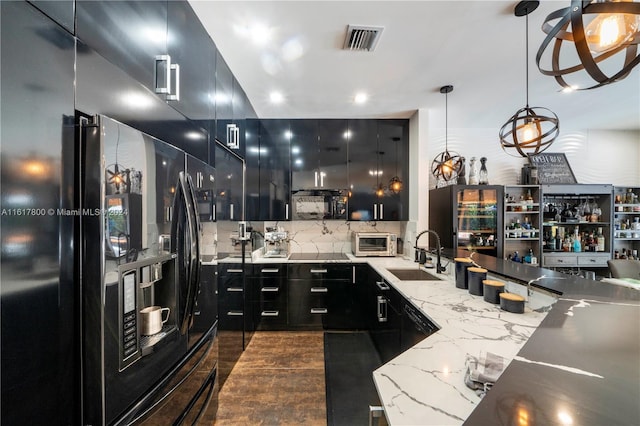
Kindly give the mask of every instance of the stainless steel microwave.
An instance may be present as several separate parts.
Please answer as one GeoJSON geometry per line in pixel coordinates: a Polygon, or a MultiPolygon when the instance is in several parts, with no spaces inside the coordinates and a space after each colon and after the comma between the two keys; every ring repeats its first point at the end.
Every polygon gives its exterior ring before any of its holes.
{"type": "Polygon", "coordinates": [[[352,232],[352,251],[355,256],[360,257],[372,256],[387,257],[391,257],[396,256],[397,250],[397,235],[395,234],[380,232],[352,232]]]}
{"type": "Polygon", "coordinates": [[[338,220],[346,220],[347,216],[347,190],[332,190],[317,189],[313,190],[303,190],[295,191],[292,195],[292,220],[323,220],[327,219],[338,220]]]}

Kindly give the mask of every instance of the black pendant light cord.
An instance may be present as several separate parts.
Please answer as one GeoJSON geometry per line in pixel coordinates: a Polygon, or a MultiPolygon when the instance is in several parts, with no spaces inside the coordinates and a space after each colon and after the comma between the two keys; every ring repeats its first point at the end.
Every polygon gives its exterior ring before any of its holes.
{"type": "Polygon", "coordinates": [[[448,152],[448,95],[449,91],[445,92],[445,152],[448,152]]]}
{"type": "Polygon", "coordinates": [[[526,24],[525,25],[526,32],[525,35],[525,53],[526,51],[525,60],[526,68],[525,72],[526,78],[526,106],[528,109],[529,105],[529,95],[528,82],[529,78],[528,63],[528,52],[529,40],[528,33],[529,35],[528,24],[528,16],[529,12],[527,9],[525,17],[526,24]]]}

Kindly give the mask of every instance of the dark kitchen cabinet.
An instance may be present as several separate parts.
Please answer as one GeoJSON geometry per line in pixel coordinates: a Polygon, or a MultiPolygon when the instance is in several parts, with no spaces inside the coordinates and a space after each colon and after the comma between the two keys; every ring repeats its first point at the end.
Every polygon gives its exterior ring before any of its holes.
{"type": "Polygon", "coordinates": [[[327,320],[327,328],[334,330],[361,330],[366,329],[363,300],[361,296],[363,289],[367,286],[368,265],[364,264],[351,264],[348,271],[343,267],[338,277],[328,282],[328,302],[327,302],[329,313],[327,320]]]}
{"type": "Polygon", "coordinates": [[[304,119],[299,119],[295,120],[290,120],[290,142],[291,164],[292,188],[294,191],[302,189],[306,189],[313,188],[316,184],[319,151],[318,136],[318,120],[304,119]]]}
{"type": "MultiPolygon", "coordinates": [[[[168,54],[167,32],[168,14],[168,1],[105,1],[77,0],[76,5],[76,23],[77,35],[80,40],[149,89],[154,93],[156,86],[156,56],[168,54]]],[[[164,75],[163,64],[159,63],[159,74],[164,75]]]]}
{"type": "Polygon", "coordinates": [[[401,352],[401,336],[402,318],[401,309],[402,297],[398,291],[390,285],[375,271],[371,270],[369,276],[368,292],[366,313],[368,318],[369,330],[370,335],[383,363],[387,362],[396,356],[401,352]]]}
{"type": "Polygon", "coordinates": [[[219,263],[218,268],[218,312],[219,320],[218,324],[219,342],[219,370],[221,387],[223,386],[231,371],[248,343],[245,339],[245,315],[250,316],[245,307],[245,289],[244,285],[245,273],[249,266],[242,267],[242,263],[219,263]]]}
{"type": "Polygon", "coordinates": [[[233,118],[233,100],[234,78],[232,73],[226,62],[218,50],[216,54],[215,87],[215,105],[216,127],[215,138],[227,147],[233,150],[239,149],[239,129],[236,130],[232,122],[233,118]]]}
{"type": "MultiPolygon", "coordinates": [[[[167,16],[167,50],[172,62],[178,64],[179,71],[179,98],[168,103],[188,118],[195,121],[215,120],[215,106],[213,102],[212,95],[215,89],[215,70],[217,51],[216,47],[188,2],[174,1],[169,1],[167,16]]],[[[208,140],[200,140],[204,146],[208,146],[208,140]]]]}
{"type": "MultiPolygon", "coordinates": [[[[74,301],[79,287],[73,273],[74,241],[63,236],[72,235],[77,216],[20,216],[3,214],[0,218],[2,249],[0,273],[1,293],[1,413],[2,424],[77,424],[81,421],[75,401],[79,401],[76,379],[80,361],[74,326],[78,313],[74,301]]],[[[0,83],[2,88],[0,125],[2,142],[1,169],[3,209],[33,210],[56,208],[75,209],[74,159],[74,40],[72,35],[27,2],[1,1],[0,6],[0,37],[2,41],[0,83]]]]}
{"type": "Polygon", "coordinates": [[[292,190],[315,189],[347,189],[347,158],[348,124],[347,120],[336,119],[313,120],[309,119],[291,120],[291,150],[292,172],[292,190]]]}
{"type": "Polygon", "coordinates": [[[186,118],[120,68],[107,60],[88,46],[78,41],[78,54],[76,58],[76,109],[90,115],[102,114],[169,143],[205,161],[207,149],[200,141],[207,138],[207,132],[186,118]]]}
{"type": "Polygon", "coordinates": [[[261,120],[259,130],[259,143],[257,151],[254,145],[252,151],[246,155],[254,165],[257,157],[259,167],[258,194],[259,202],[257,210],[254,210],[250,220],[267,220],[276,221],[289,219],[291,187],[289,146],[290,130],[288,120],[261,120]]]}
{"type": "Polygon", "coordinates": [[[320,121],[318,132],[319,147],[318,166],[318,187],[325,189],[343,189],[347,188],[348,180],[347,175],[348,147],[348,121],[340,119],[327,119],[320,121]]]}
{"type": "Polygon", "coordinates": [[[288,323],[287,318],[287,264],[263,264],[261,265],[253,265],[253,273],[250,278],[251,298],[252,309],[254,320],[256,330],[287,330],[288,323]]]}
{"type": "Polygon", "coordinates": [[[288,307],[289,329],[314,329],[319,330],[325,327],[328,312],[327,296],[329,289],[325,280],[328,270],[325,264],[316,264],[301,263],[299,264],[288,264],[288,307]]]}
{"type": "Polygon", "coordinates": [[[355,315],[358,310],[354,298],[356,291],[356,284],[354,284],[355,266],[351,264],[311,263],[288,264],[288,299],[289,325],[290,329],[355,329],[359,325],[357,319],[350,319],[351,315],[355,315]]]}
{"type": "Polygon", "coordinates": [[[349,186],[351,193],[349,204],[349,220],[408,220],[408,188],[406,187],[408,178],[408,120],[363,120],[349,120],[349,186]],[[394,184],[398,179],[401,183],[401,187],[394,184]]]}
{"type": "Polygon", "coordinates": [[[217,142],[215,145],[216,169],[216,220],[221,221],[239,221],[244,219],[244,161],[235,154],[217,142]]]}
{"type": "Polygon", "coordinates": [[[245,162],[246,166],[245,183],[245,198],[246,220],[258,220],[261,214],[260,209],[260,188],[261,184],[260,173],[260,120],[256,119],[246,119],[246,149],[245,162]]]}

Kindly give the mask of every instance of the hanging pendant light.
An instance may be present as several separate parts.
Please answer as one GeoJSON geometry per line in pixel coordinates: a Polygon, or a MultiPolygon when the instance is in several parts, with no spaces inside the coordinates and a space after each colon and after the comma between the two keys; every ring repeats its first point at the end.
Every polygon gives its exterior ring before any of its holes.
{"type": "Polygon", "coordinates": [[[637,52],[640,41],[640,3],[627,0],[599,1],[572,0],[570,6],[556,11],[547,16],[541,28],[547,35],[536,54],[536,63],[541,73],[555,78],[559,85],[568,90],[587,90],[599,87],[624,79],[640,61],[640,56],[637,52]],[[562,46],[574,46],[580,63],[570,66],[560,66],[562,46]],[[587,84],[596,83],[588,87],[578,87],[567,82],[563,77],[577,72],[587,84]],[[552,41],[554,42],[550,58],[550,67],[541,67],[541,61],[545,51],[552,41]],[[604,65],[607,58],[606,64],[611,64],[616,67],[607,66],[608,76],[598,64],[604,65]],[[623,63],[622,69],[618,66],[623,63]],[[624,62],[622,57],[624,51],[624,62]],[[556,20],[555,24],[550,23],[556,20]]]}
{"type": "Polygon", "coordinates": [[[398,175],[397,167],[398,163],[398,144],[401,139],[400,137],[393,137],[391,138],[395,145],[396,170],[395,175],[390,179],[388,187],[390,191],[396,194],[400,193],[402,191],[403,185],[402,181],[398,175]]]}
{"type": "Polygon", "coordinates": [[[516,17],[525,16],[526,20],[526,46],[525,50],[526,64],[526,106],[517,111],[501,128],[499,134],[502,147],[509,155],[513,155],[507,149],[514,149],[520,157],[527,157],[527,154],[538,154],[548,149],[559,133],[559,121],[557,115],[547,108],[541,107],[530,107],[528,94],[529,90],[528,85],[528,14],[538,7],[540,1],[521,1],[516,6],[514,12],[516,17]]]}
{"type": "Polygon", "coordinates": [[[448,149],[448,94],[453,91],[453,85],[447,85],[440,88],[440,93],[445,94],[445,150],[437,155],[432,162],[431,170],[433,175],[438,181],[451,182],[455,182],[463,167],[463,158],[455,152],[450,152],[448,149]]]}

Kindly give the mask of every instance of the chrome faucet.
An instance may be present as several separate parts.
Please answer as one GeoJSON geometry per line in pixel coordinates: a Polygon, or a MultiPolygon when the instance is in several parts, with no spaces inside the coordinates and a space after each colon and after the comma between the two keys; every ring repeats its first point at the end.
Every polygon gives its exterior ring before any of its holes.
{"type": "Polygon", "coordinates": [[[442,251],[441,242],[440,238],[437,232],[432,230],[425,230],[416,235],[415,248],[418,249],[418,241],[421,236],[426,233],[429,233],[434,235],[436,239],[436,245],[437,243],[436,251],[437,257],[436,272],[439,273],[445,272],[446,269],[442,266],[441,261],[441,255],[442,251]]]}

